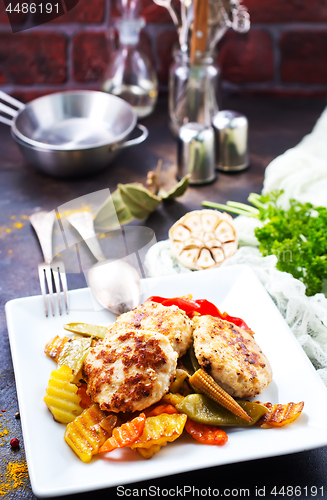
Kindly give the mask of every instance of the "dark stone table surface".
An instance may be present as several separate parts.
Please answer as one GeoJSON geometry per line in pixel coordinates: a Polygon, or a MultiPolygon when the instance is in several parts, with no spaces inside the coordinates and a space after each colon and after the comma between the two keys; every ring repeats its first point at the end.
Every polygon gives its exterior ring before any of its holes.
{"type": "MultiPolygon", "coordinates": [[[[41,261],[40,249],[27,217],[38,209],[50,211],[62,204],[80,196],[106,188],[114,190],[118,182],[145,181],[147,172],[155,167],[159,159],[163,160],[162,176],[165,187],[174,185],[176,170],[176,144],[169,131],[167,124],[167,103],[163,97],[153,115],[143,121],[150,131],[149,137],[144,144],[122,152],[104,172],[90,177],[74,180],[61,180],[47,177],[26,163],[13,140],[8,127],[0,124],[0,365],[0,478],[0,485],[4,478],[7,462],[14,460],[23,460],[25,456],[20,423],[14,416],[19,409],[16,393],[14,374],[7,332],[4,306],[7,301],[16,298],[40,294],[36,265],[41,261]],[[11,437],[17,437],[21,444],[20,449],[14,452],[9,445],[11,437]],[[5,427],[9,434],[1,434],[5,427]]],[[[177,201],[164,205],[149,217],[145,224],[154,230],[158,241],[167,238],[167,232],[172,223],[189,210],[200,208],[202,200],[206,199],[224,203],[229,199],[246,202],[249,192],[261,192],[265,168],[271,160],[297,144],[305,134],[309,133],[325,106],[324,101],[306,99],[296,100],[256,97],[230,97],[225,99],[224,107],[244,113],[250,119],[249,144],[251,163],[250,169],[237,174],[219,173],[216,181],[208,186],[190,188],[184,196],[177,201]]],[[[162,489],[188,485],[197,488],[210,488],[228,489],[230,496],[256,498],[260,496],[264,498],[322,498],[319,488],[324,487],[324,497],[327,496],[327,448],[322,448],[300,453],[200,470],[133,484],[128,488],[147,488],[152,485],[162,489]],[[275,496],[271,492],[276,485],[278,492],[282,486],[302,487],[300,495],[279,494],[275,496]],[[317,496],[312,495],[312,485],[318,488],[317,496]],[[249,489],[250,495],[242,493],[241,489],[249,489]]],[[[116,488],[61,498],[82,499],[109,499],[119,497],[116,488]]],[[[26,499],[35,498],[27,481],[24,489],[20,488],[9,491],[3,498],[26,499]]],[[[70,289],[84,286],[84,281],[77,275],[68,275],[70,289]]],[[[197,497],[196,491],[190,496],[197,497]]]]}

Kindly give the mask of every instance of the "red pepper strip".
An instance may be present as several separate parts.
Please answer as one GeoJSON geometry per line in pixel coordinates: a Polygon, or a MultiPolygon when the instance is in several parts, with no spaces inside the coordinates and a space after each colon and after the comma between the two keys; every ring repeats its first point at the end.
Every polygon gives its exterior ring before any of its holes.
{"type": "Polygon", "coordinates": [[[210,315],[214,317],[218,317],[226,321],[228,321],[246,330],[251,330],[245,322],[241,318],[229,316],[226,312],[222,313],[219,310],[215,305],[205,299],[190,300],[181,298],[171,298],[169,299],[158,296],[153,296],[146,300],[159,303],[167,307],[172,305],[176,305],[186,313],[190,318],[194,317],[195,313],[202,315],[210,315]]]}
{"type": "Polygon", "coordinates": [[[144,411],[146,415],[146,417],[157,416],[163,413],[172,414],[174,414],[179,413],[174,406],[168,403],[162,403],[164,404],[160,404],[152,406],[144,411]]]}
{"type": "Polygon", "coordinates": [[[223,445],[227,442],[228,438],[226,433],[221,429],[215,426],[206,424],[201,424],[193,421],[188,418],[185,426],[185,430],[195,439],[199,442],[203,444],[212,445],[223,445]]]}
{"type": "Polygon", "coordinates": [[[199,310],[200,309],[200,305],[199,305],[194,301],[181,298],[171,298],[169,299],[157,296],[153,296],[146,300],[149,301],[160,303],[166,307],[170,306],[175,305],[184,311],[188,316],[192,317],[194,314],[194,312],[199,310]]]}
{"type": "Polygon", "coordinates": [[[121,448],[129,446],[135,442],[142,434],[144,429],[145,423],[145,414],[141,413],[140,415],[132,420],[125,423],[120,426],[113,429],[112,435],[99,449],[99,453],[113,451],[114,449],[121,448]]]}

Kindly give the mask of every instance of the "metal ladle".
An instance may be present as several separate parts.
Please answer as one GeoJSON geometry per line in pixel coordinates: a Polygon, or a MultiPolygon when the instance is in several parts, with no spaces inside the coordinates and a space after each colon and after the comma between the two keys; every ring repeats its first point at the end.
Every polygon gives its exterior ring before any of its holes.
{"type": "Polygon", "coordinates": [[[89,269],[87,276],[88,284],[96,300],[105,308],[117,314],[121,314],[134,308],[139,304],[141,295],[140,279],[136,269],[122,259],[114,260],[105,257],[97,240],[93,222],[93,217],[90,212],[85,211],[71,214],[67,218],[68,222],[77,230],[98,262],[89,269]]]}

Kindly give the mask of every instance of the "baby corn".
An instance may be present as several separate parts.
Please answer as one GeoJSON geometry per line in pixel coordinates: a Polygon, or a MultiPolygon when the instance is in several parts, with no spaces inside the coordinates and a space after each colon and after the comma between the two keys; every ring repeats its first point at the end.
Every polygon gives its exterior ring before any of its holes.
{"type": "Polygon", "coordinates": [[[196,389],[214,401],[227,409],[234,414],[245,420],[249,422],[253,420],[251,418],[235,400],[224,390],[220,387],[210,375],[201,368],[194,373],[189,379],[189,383],[196,389]]]}

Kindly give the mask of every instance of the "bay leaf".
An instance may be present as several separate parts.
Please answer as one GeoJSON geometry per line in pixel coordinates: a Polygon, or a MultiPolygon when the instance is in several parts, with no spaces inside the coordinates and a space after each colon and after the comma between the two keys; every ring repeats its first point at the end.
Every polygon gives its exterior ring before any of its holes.
{"type": "Polygon", "coordinates": [[[189,179],[191,175],[192,174],[188,174],[180,180],[172,189],[167,192],[165,190],[161,189],[159,190],[158,197],[159,197],[163,200],[169,200],[182,196],[186,191],[189,185],[189,179]]]}
{"type": "Polygon", "coordinates": [[[118,189],[111,194],[105,202],[100,208],[95,215],[94,220],[95,229],[104,231],[116,229],[125,224],[129,222],[134,218],[124,203],[121,197],[118,189]]]}
{"type": "Polygon", "coordinates": [[[139,183],[132,183],[130,184],[118,184],[118,189],[122,200],[125,205],[133,217],[139,220],[145,219],[161,204],[161,199],[152,193],[141,184],[139,183]]]}

